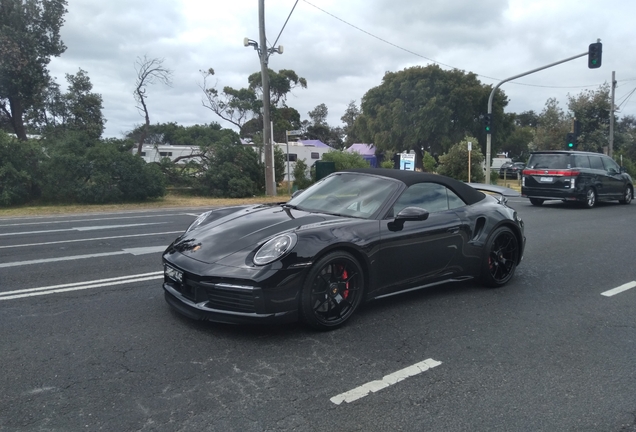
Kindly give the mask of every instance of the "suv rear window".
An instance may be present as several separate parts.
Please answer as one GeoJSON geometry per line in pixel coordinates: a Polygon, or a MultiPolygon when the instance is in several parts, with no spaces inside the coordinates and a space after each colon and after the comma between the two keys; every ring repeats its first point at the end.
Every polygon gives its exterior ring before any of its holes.
{"type": "Polygon", "coordinates": [[[567,169],[571,168],[570,159],[570,154],[549,153],[535,153],[530,156],[527,167],[531,169],[567,169]]]}

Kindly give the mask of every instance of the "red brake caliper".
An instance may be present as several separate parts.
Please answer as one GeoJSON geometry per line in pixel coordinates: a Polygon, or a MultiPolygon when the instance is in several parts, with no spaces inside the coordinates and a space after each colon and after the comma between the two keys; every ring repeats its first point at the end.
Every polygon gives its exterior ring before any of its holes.
{"type": "Polygon", "coordinates": [[[349,287],[348,274],[346,269],[343,269],[343,271],[342,276],[343,280],[347,280],[346,284],[345,285],[345,290],[342,294],[344,299],[347,299],[349,294],[349,287]]]}

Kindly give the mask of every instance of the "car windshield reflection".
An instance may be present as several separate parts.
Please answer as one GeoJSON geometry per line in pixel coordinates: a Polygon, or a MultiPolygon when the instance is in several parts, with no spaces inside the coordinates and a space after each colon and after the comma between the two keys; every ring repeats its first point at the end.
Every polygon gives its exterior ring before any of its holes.
{"type": "Polygon", "coordinates": [[[286,205],[312,212],[326,213],[335,215],[368,219],[373,217],[397,188],[399,184],[390,180],[369,175],[354,175],[346,173],[342,173],[330,176],[317,183],[290,200],[286,205]]]}

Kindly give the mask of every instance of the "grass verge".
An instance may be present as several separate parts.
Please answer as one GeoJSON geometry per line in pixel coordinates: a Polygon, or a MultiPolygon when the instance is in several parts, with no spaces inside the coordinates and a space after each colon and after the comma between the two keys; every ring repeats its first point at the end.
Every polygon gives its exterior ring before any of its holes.
{"type": "Polygon", "coordinates": [[[8,208],[0,208],[0,217],[40,216],[51,215],[59,215],[77,213],[90,213],[113,212],[168,208],[191,207],[209,207],[264,203],[280,202],[284,202],[290,199],[289,195],[270,196],[236,199],[220,199],[180,195],[176,194],[168,194],[162,198],[141,203],[80,205],[75,204],[69,205],[57,205],[51,204],[19,206],[8,208]]]}

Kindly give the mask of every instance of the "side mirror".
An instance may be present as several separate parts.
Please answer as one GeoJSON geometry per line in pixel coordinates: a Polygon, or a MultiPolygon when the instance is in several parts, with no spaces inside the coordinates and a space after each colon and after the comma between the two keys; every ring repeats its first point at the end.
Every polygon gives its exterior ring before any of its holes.
{"type": "Polygon", "coordinates": [[[426,220],[429,216],[429,212],[427,210],[417,207],[407,207],[402,210],[396,215],[394,220],[388,223],[388,227],[390,231],[398,231],[402,230],[406,221],[422,221],[426,220]]]}
{"type": "Polygon", "coordinates": [[[422,221],[426,220],[429,216],[429,212],[427,210],[417,207],[406,207],[397,214],[395,218],[396,221],[400,220],[403,221],[422,221]]]}
{"type": "Polygon", "coordinates": [[[299,195],[305,190],[303,189],[299,189],[301,190],[298,190],[294,192],[293,193],[291,197],[292,198],[294,198],[299,195]]]}

